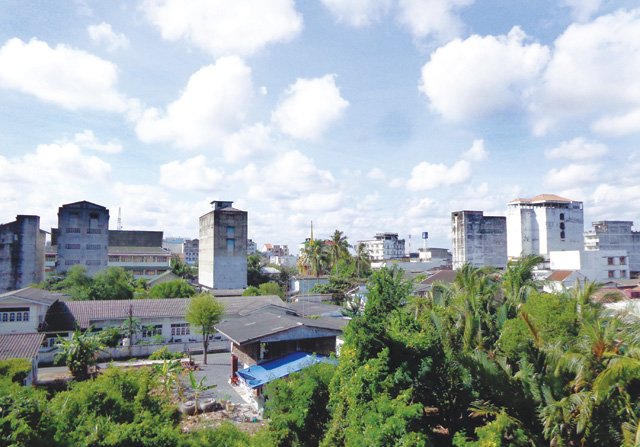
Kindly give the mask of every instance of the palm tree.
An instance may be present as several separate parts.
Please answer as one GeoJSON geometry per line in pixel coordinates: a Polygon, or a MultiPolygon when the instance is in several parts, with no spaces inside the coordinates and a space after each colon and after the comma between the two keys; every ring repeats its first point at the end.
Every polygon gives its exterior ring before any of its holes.
{"type": "Polygon", "coordinates": [[[324,273],[328,262],[328,256],[325,241],[312,240],[306,245],[304,254],[305,254],[308,264],[310,273],[316,275],[319,285],[319,276],[324,273]]]}
{"type": "Polygon", "coordinates": [[[352,246],[347,242],[347,237],[340,231],[336,229],[331,239],[327,241],[328,245],[328,249],[332,260],[332,266],[336,268],[336,276],[338,276],[338,261],[343,257],[348,254],[348,248],[352,246]]]}
{"type": "Polygon", "coordinates": [[[76,329],[70,338],[63,338],[58,335],[58,340],[61,342],[60,351],[56,356],[56,360],[63,359],[74,379],[78,381],[83,381],[90,378],[90,368],[97,364],[98,352],[105,352],[102,341],[100,337],[91,333],[92,328],[88,328],[83,334],[80,329],[76,329]]]}
{"type": "Polygon", "coordinates": [[[365,248],[365,243],[359,243],[356,248],[356,253],[354,258],[356,270],[357,274],[362,278],[363,267],[370,267],[370,258],[368,253],[365,248]]]}

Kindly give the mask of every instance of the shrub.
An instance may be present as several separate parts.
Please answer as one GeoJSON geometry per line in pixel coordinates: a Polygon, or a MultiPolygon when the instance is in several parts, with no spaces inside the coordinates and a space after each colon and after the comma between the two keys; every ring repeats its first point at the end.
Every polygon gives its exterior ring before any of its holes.
{"type": "Polygon", "coordinates": [[[0,376],[4,376],[16,383],[23,384],[26,378],[31,370],[31,364],[28,360],[24,359],[11,359],[9,360],[0,361],[0,376]]]}
{"type": "Polygon", "coordinates": [[[181,352],[169,352],[167,347],[165,346],[154,352],[149,356],[149,360],[165,360],[179,359],[185,357],[185,354],[181,352]]]}

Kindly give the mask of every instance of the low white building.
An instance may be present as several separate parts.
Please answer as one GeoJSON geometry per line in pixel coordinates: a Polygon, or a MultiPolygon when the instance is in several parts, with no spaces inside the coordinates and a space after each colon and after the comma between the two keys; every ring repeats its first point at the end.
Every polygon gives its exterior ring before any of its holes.
{"type": "Polygon", "coordinates": [[[554,251],[550,252],[550,270],[570,270],[577,271],[586,277],[589,281],[604,282],[614,279],[626,279],[630,278],[630,268],[626,250],[595,250],[589,251],[574,250],[570,251],[554,251]]]}
{"type": "Polygon", "coordinates": [[[28,287],[18,290],[5,293],[0,295],[0,334],[36,332],[42,328],[48,310],[51,305],[60,299],[63,295],[45,290],[28,287]]]}

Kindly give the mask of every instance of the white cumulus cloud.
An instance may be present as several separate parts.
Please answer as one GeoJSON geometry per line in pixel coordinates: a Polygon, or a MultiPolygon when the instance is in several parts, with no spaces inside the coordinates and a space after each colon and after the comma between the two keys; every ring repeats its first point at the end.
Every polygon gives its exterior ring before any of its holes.
{"type": "Polygon", "coordinates": [[[601,179],[600,164],[572,164],[560,169],[551,169],[545,177],[543,181],[544,186],[553,189],[567,189],[576,188],[580,186],[592,184],[601,179]]]}
{"type": "Polygon", "coordinates": [[[16,37],[6,42],[0,50],[0,86],[15,89],[35,96],[41,100],[53,103],[72,110],[85,109],[126,112],[131,106],[126,98],[118,92],[115,86],[117,81],[117,65],[90,54],[61,44],[52,49],[47,43],[34,38],[26,43],[16,37]]]}
{"type": "Polygon", "coordinates": [[[441,47],[431,54],[431,59],[423,66],[420,90],[429,98],[432,108],[448,120],[457,121],[484,116],[500,110],[515,106],[523,106],[526,98],[549,59],[549,49],[537,43],[526,44],[527,36],[520,28],[515,27],[505,36],[482,36],[474,35],[464,40],[456,39],[441,47]]]}
{"type": "Polygon", "coordinates": [[[545,151],[546,158],[555,159],[564,158],[574,160],[584,160],[601,157],[608,152],[608,148],[605,144],[589,141],[582,137],[579,137],[567,142],[562,142],[558,147],[545,151]]]}
{"type": "Polygon", "coordinates": [[[146,109],[135,127],[138,137],[144,142],[172,142],[176,147],[195,148],[219,142],[239,129],[244,120],[246,112],[250,106],[253,93],[250,68],[239,57],[229,56],[217,60],[215,64],[203,67],[191,76],[186,87],[179,98],[167,106],[166,112],[153,108],[146,109]]]}
{"type": "Polygon", "coordinates": [[[206,157],[202,155],[188,159],[183,163],[175,161],[162,165],[160,169],[161,173],[159,184],[178,190],[201,191],[210,191],[220,188],[224,175],[223,171],[208,167],[207,168],[206,157]]]}
{"type": "Polygon", "coordinates": [[[305,79],[299,79],[287,89],[285,96],[271,116],[272,121],[284,132],[298,139],[311,140],[317,139],[327,130],[329,126],[343,114],[349,103],[341,97],[339,88],[335,85],[335,75],[329,74],[321,78],[305,79]]]}
{"type": "Polygon", "coordinates": [[[123,149],[123,145],[116,140],[114,140],[104,143],[100,142],[91,130],[86,129],[81,133],[75,134],[73,141],[79,146],[84,149],[88,149],[111,154],[120,153],[123,149]]]}
{"type": "Polygon", "coordinates": [[[352,26],[363,26],[377,20],[386,13],[391,3],[391,0],[320,0],[331,12],[338,21],[346,23],[352,26]]]}
{"type": "Polygon", "coordinates": [[[192,44],[215,56],[236,54],[247,55],[254,53],[268,44],[292,39],[300,33],[303,23],[302,17],[295,9],[294,0],[235,0],[231,1],[219,0],[145,0],[142,4],[142,8],[149,20],[160,29],[163,38],[172,41],[183,39],[192,44]]]}
{"type": "Polygon", "coordinates": [[[457,37],[461,34],[463,25],[460,19],[457,15],[457,11],[463,7],[473,4],[475,0],[399,0],[399,9],[398,20],[409,28],[410,32],[417,38],[422,38],[431,35],[435,36],[438,40],[446,42],[452,38],[457,37]]]}
{"type": "Polygon", "coordinates": [[[488,159],[488,154],[484,147],[484,142],[481,138],[473,141],[472,147],[462,155],[463,159],[471,161],[482,161],[488,159]]]}
{"type": "Polygon", "coordinates": [[[577,20],[581,22],[588,20],[601,6],[602,0],[564,0],[564,4],[571,9],[573,17],[577,20]]]}
{"type": "Polygon", "coordinates": [[[593,130],[608,134],[621,135],[640,131],[640,40],[640,8],[632,11],[621,10],[599,17],[588,23],[572,25],[555,41],[553,55],[544,74],[542,88],[533,105],[536,120],[535,133],[543,134],[565,120],[579,118],[594,118],[593,130]]]}
{"type": "Polygon", "coordinates": [[[86,28],[91,40],[97,43],[105,44],[108,50],[111,51],[128,48],[130,43],[128,38],[122,33],[118,33],[114,32],[110,24],[103,22],[98,25],[91,25],[86,28]]]}
{"type": "Polygon", "coordinates": [[[461,183],[467,180],[471,177],[471,166],[469,162],[465,160],[460,160],[450,167],[443,164],[431,164],[426,162],[422,162],[413,168],[411,176],[407,183],[407,188],[414,191],[423,190],[429,190],[461,183]]]}

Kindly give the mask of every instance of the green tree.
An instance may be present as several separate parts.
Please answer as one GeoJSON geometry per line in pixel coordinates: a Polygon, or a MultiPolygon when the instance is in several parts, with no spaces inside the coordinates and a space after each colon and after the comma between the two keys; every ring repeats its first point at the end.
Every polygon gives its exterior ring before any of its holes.
{"type": "Polygon", "coordinates": [[[88,299],[93,300],[126,300],[133,299],[134,295],[134,280],[132,274],[119,267],[110,267],[95,275],[88,292],[88,299]]]}
{"type": "Polygon", "coordinates": [[[169,281],[154,285],[149,291],[148,298],[188,298],[196,294],[195,288],[188,284],[183,278],[179,280],[169,281]]]}
{"type": "Polygon", "coordinates": [[[336,229],[333,234],[331,238],[327,241],[327,245],[331,260],[332,266],[336,271],[336,276],[339,276],[339,260],[344,257],[349,255],[348,249],[352,245],[348,244],[347,237],[340,231],[336,229]]]}
{"type": "Polygon", "coordinates": [[[255,286],[249,286],[248,288],[243,291],[242,296],[260,296],[260,290],[255,286]]]}
{"type": "Polygon", "coordinates": [[[209,341],[209,335],[215,332],[215,325],[221,320],[224,310],[224,304],[220,303],[214,296],[207,292],[203,292],[190,298],[186,313],[186,318],[189,323],[196,328],[196,332],[201,333],[203,338],[203,344],[204,364],[207,364],[207,352],[209,341]]]}
{"type": "Polygon", "coordinates": [[[56,355],[56,360],[64,360],[70,372],[75,380],[80,381],[84,381],[90,378],[90,368],[97,363],[97,356],[100,351],[104,351],[102,345],[102,341],[98,335],[92,334],[90,329],[82,333],[79,328],[75,330],[70,338],[57,337],[60,342],[60,352],[56,355]]]}
{"type": "Polygon", "coordinates": [[[269,281],[269,278],[262,271],[260,258],[258,254],[254,255],[248,255],[247,260],[247,283],[249,286],[253,286],[257,287],[261,284],[269,281]]]}
{"type": "Polygon", "coordinates": [[[325,273],[329,259],[328,253],[327,253],[325,241],[312,240],[307,243],[304,253],[310,272],[318,278],[318,284],[319,282],[319,276],[324,273],[325,273]]]}
{"type": "Polygon", "coordinates": [[[259,289],[259,294],[262,296],[272,295],[276,295],[280,297],[280,298],[284,300],[285,296],[283,291],[281,287],[278,283],[274,282],[268,282],[266,283],[260,284],[259,289]]]}

